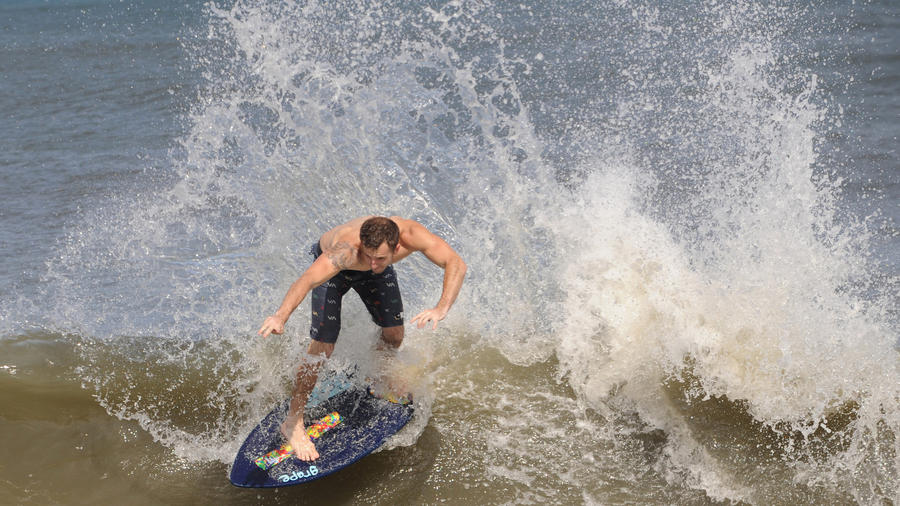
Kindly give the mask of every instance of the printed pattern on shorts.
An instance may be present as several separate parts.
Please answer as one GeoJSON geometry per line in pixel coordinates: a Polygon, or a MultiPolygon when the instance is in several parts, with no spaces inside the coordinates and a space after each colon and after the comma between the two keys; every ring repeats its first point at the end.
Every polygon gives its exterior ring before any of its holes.
{"type": "MultiPolygon", "coordinates": [[[[382,327],[391,327],[403,325],[403,305],[396,274],[392,266],[388,266],[382,273],[376,274],[371,271],[359,271],[347,270],[341,271],[328,281],[317,287],[311,293],[311,316],[310,338],[327,344],[336,342],[341,326],[341,310],[343,297],[351,287],[357,292],[370,314],[374,323],[382,327]]],[[[322,252],[317,241],[311,248],[310,252],[316,259],[322,252]]]]}

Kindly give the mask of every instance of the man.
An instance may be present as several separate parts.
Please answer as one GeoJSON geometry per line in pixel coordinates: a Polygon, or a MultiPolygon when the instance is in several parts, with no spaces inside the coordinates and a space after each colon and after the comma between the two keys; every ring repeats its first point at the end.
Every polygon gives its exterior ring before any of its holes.
{"type": "MultiPolygon", "coordinates": [[[[424,310],[411,320],[421,329],[430,322],[435,330],[439,321],[444,319],[457,297],[467,268],[460,256],[443,240],[415,221],[394,217],[361,217],[338,226],[323,234],[311,251],[315,258],[314,262],[291,286],[277,312],[266,319],[258,333],[264,337],[271,333],[282,334],[286,320],[311,290],[312,314],[310,336],[312,340],[307,351],[308,355],[330,357],[340,330],[341,298],[351,288],[357,291],[376,324],[381,327],[381,343],[395,349],[400,346],[404,337],[402,300],[392,264],[418,251],[444,270],[442,295],[434,308],[424,310]]],[[[281,429],[299,459],[307,461],[315,460],[319,455],[307,434],[303,421],[303,409],[317,379],[318,364],[305,360],[298,369],[288,415],[281,429]]]]}

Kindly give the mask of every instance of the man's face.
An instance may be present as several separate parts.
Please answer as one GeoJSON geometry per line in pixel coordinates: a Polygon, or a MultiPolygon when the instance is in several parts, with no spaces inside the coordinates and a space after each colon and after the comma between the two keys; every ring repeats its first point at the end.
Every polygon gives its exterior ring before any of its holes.
{"type": "Polygon", "coordinates": [[[377,249],[363,248],[361,250],[362,261],[369,265],[372,271],[377,274],[382,273],[392,262],[394,254],[394,250],[389,247],[387,243],[382,243],[377,249]]]}

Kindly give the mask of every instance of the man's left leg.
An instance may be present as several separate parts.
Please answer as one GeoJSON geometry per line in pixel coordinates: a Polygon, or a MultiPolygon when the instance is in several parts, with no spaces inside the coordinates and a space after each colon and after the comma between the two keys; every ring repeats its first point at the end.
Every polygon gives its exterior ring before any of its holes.
{"type": "Polygon", "coordinates": [[[382,327],[380,341],[378,345],[379,349],[398,349],[402,343],[404,336],[404,328],[403,324],[398,326],[390,327],[382,327]]]}
{"type": "Polygon", "coordinates": [[[404,337],[403,303],[396,274],[392,266],[388,266],[381,274],[370,273],[367,277],[354,287],[371,315],[373,322],[381,328],[381,336],[378,349],[396,350],[401,345],[404,337]]]}
{"type": "Polygon", "coordinates": [[[396,352],[403,342],[404,336],[403,305],[399,287],[393,267],[388,267],[382,274],[369,273],[365,281],[354,287],[364,303],[372,318],[373,322],[381,328],[380,338],[376,346],[378,359],[381,363],[378,368],[380,378],[374,382],[385,386],[376,388],[393,392],[397,395],[401,395],[407,391],[406,382],[396,375],[396,352]]]}

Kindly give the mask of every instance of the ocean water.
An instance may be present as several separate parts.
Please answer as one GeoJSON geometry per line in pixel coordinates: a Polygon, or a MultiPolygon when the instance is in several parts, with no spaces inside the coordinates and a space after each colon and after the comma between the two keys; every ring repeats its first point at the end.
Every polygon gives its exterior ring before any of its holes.
{"type": "MultiPolygon", "coordinates": [[[[439,504],[900,504],[900,154],[900,7],[892,1],[576,2],[245,1],[227,2],[5,0],[0,9],[0,504],[96,504],[127,499],[134,504],[439,504]],[[417,417],[384,448],[343,472],[304,486],[264,491],[236,489],[227,482],[230,461],[252,426],[287,393],[307,337],[308,301],[295,312],[284,335],[261,340],[254,332],[309,262],[307,246],[331,225],[364,214],[396,214],[416,219],[447,239],[470,265],[460,299],[436,331],[410,328],[393,367],[416,391],[417,417]]],[[[371,368],[376,330],[352,295],[333,367],[371,368]]],[[[397,266],[408,313],[430,307],[440,296],[441,270],[413,256],[397,266]]]]}

